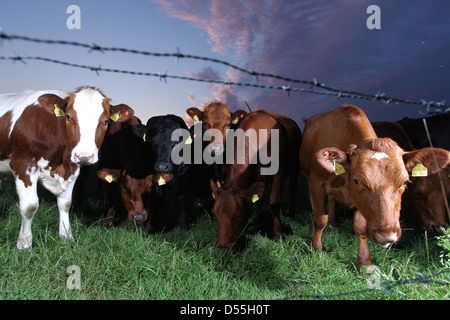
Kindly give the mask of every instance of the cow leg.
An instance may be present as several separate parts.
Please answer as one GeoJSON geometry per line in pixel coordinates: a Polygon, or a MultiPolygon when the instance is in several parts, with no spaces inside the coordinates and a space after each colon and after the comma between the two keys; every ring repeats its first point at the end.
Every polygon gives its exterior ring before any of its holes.
{"type": "Polygon", "coordinates": [[[335,206],[336,201],[333,195],[328,195],[327,211],[328,215],[328,219],[330,226],[330,227],[334,228],[336,227],[336,223],[335,206]]]}
{"type": "Polygon", "coordinates": [[[274,238],[278,241],[283,235],[283,231],[281,222],[280,218],[282,209],[281,204],[281,190],[283,178],[281,168],[278,173],[273,177],[272,187],[270,197],[270,204],[274,217],[274,238]]]}
{"type": "Polygon", "coordinates": [[[313,210],[313,230],[314,238],[312,243],[314,250],[322,250],[322,245],[321,241],[322,233],[328,222],[328,216],[325,210],[325,196],[324,189],[322,185],[319,181],[315,182],[310,180],[309,186],[311,203],[313,210]]]}
{"type": "Polygon", "coordinates": [[[16,178],[16,188],[19,199],[20,212],[22,221],[17,244],[17,248],[20,250],[24,249],[31,250],[32,246],[32,229],[31,231],[32,220],[38,208],[39,202],[37,191],[37,177],[34,175],[30,175],[31,186],[26,186],[20,179],[16,178]]]}
{"type": "Polygon", "coordinates": [[[72,200],[72,193],[76,180],[75,178],[68,186],[66,190],[58,195],[57,196],[57,203],[60,215],[59,228],[59,235],[64,238],[68,239],[73,240],[69,218],[69,211],[71,206],[72,200]]]}
{"type": "Polygon", "coordinates": [[[289,178],[289,193],[290,199],[289,215],[292,217],[296,218],[297,213],[296,210],[296,198],[298,187],[298,186],[299,167],[297,166],[294,170],[293,169],[289,178]]]}
{"type": "Polygon", "coordinates": [[[371,266],[371,258],[370,253],[368,248],[366,228],[366,222],[365,218],[361,215],[359,211],[356,211],[354,215],[354,230],[356,234],[357,238],[358,246],[358,252],[357,261],[359,267],[364,266],[371,266]]]}

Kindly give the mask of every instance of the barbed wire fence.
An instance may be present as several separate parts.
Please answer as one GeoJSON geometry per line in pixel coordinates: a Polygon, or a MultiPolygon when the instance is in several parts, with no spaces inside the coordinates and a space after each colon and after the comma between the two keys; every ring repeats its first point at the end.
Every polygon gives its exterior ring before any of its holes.
{"type": "MultiPolygon", "coordinates": [[[[101,53],[118,52],[144,56],[161,57],[180,59],[186,59],[199,60],[222,65],[255,77],[257,83],[251,83],[181,76],[158,72],[143,72],[109,68],[79,64],[46,57],[38,56],[19,55],[15,54],[8,56],[0,56],[0,60],[25,63],[29,61],[39,61],[92,71],[98,75],[102,72],[152,77],[156,77],[167,84],[167,79],[172,79],[235,86],[239,86],[283,91],[288,94],[295,92],[334,96],[338,98],[348,98],[381,102],[387,104],[407,104],[427,107],[421,114],[432,114],[450,112],[450,105],[444,101],[438,102],[432,101],[403,99],[387,96],[383,93],[371,94],[339,89],[327,86],[316,79],[308,80],[302,80],[246,69],[223,60],[207,57],[181,53],[179,49],[174,53],[162,53],[115,47],[107,47],[96,44],[90,44],[78,42],[61,40],[42,39],[18,35],[5,34],[0,26],[0,47],[4,40],[12,41],[16,40],[49,45],[63,45],[88,49],[88,53],[96,51],[101,53]],[[287,82],[289,85],[271,85],[258,83],[260,78],[270,78],[287,82]],[[292,84],[296,84],[309,86],[309,88],[292,87],[292,84]]],[[[436,278],[450,273],[450,269],[446,269],[440,272],[426,276],[419,273],[415,278],[380,282],[375,285],[368,285],[365,289],[329,294],[325,293],[296,295],[285,297],[281,300],[306,299],[330,299],[355,296],[369,292],[380,291],[389,296],[393,288],[404,285],[425,284],[440,286],[444,288],[450,287],[450,281],[436,278]]]]}
{"type": "Polygon", "coordinates": [[[210,79],[174,75],[158,72],[145,72],[106,68],[99,66],[93,66],[85,65],[39,56],[12,55],[8,56],[0,56],[0,60],[9,60],[13,62],[20,62],[24,63],[29,60],[40,61],[93,71],[98,75],[103,72],[152,77],[156,77],[167,84],[167,79],[175,79],[189,81],[209,83],[233,86],[237,86],[286,91],[288,95],[292,92],[307,93],[334,96],[337,98],[347,98],[381,102],[387,104],[405,104],[416,105],[426,107],[426,111],[421,111],[422,114],[432,114],[450,112],[450,105],[444,101],[438,102],[433,101],[402,99],[388,96],[384,93],[380,92],[375,94],[370,94],[334,88],[327,86],[316,79],[308,80],[295,79],[278,75],[254,71],[256,70],[246,69],[223,60],[201,56],[181,53],[179,47],[175,53],[163,53],[115,47],[108,47],[99,45],[94,43],[90,44],[72,41],[34,38],[25,36],[8,34],[4,33],[0,26],[0,46],[4,40],[12,41],[16,40],[49,45],[62,45],[82,48],[87,49],[89,53],[96,51],[103,53],[112,52],[118,52],[144,56],[161,57],[171,57],[177,60],[182,59],[191,59],[204,61],[222,65],[247,74],[256,78],[257,83],[251,83],[210,79]],[[271,85],[258,83],[260,78],[270,78],[286,82],[288,85],[271,85]],[[292,84],[298,84],[310,86],[308,88],[292,87],[292,84]]]}

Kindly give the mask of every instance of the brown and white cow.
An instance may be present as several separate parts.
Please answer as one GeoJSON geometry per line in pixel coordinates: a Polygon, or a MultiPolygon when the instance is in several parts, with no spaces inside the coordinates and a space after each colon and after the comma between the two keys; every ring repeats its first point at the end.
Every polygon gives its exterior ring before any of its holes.
{"type": "MultiPolygon", "coordinates": [[[[314,116],[306,121],[301,149],[299,155],[301,169],[308,179],[311,203],[313,208],[313,228],[314,238],[312,243],[315,250],[322,250],[321,235],[327,224],[328,218],[325,206],[326,192],[324,186],[337,175],[346,174],[345,182],[342,186],[348,190],[351,199],[357,209],[354,216],[354,228],[358,242],[358,266],[371,266],[371,257],[368,249],[367,238],[371,239],[381,246],[386,247],[401,237],[400,218],[401,197],[409,180],[409,172],[421,162],[425,165],[429,165],[428,170],[430,174],[436,171],[431,148],[427,148],[405,153],[393,140],[386,138],[378,138],[372,126],[363,111],[355,106],[344,105],[334,110],[314,116]]],[[[448,155],[435,150],[438,161],[438,167],[442,167],[444,163],[448,162],[448,155]]]]}
{"type": "Polygon", "coordinates": [[[69,220],[69,211],[72,199],[72,191],[77,177],[80,171],[80,165],[90,165],[98,162],[98,151],[104,138],[110,116],[114,114],[116,120],[120,121],[134,112],[126,105],[110,106],[110,99],[104,96],[98,89],[91,87],[80,87],[72,93],[68,93],[57,91],[30,91],[0,95],[0,159],[2,171],[11,171],[14,176],[19,202],[22,223],[17,244],[18,249],[31,249],[32,245],[31,223],[34,215],[38,209],[39,201],[37,193],[37,181],[57,197],[57,203],[60,215],[59,230],[59,235],[65,238],[72,238],[71,228],[69,220]]]}
{"type": "Polygon", "coordinates": [[[230,111],[229,107],[222,103],[216,102],[212,102],[202,111],[197,108],[190,108],[186,110],[187,114],[196,121],[203,122],[204,130],[214,129],[219,130],[223,138],[223,141],[216,141],[214,135],[211,139],[211,145],[210,143],[211,152],[218,154],[223,153],[228,130],[232,127],[237,127],[238,123],[247,115],[247,112],[243,110],[238,110],[232,113],[230,111]]]}
{"type": "MultiPolygon", "coordinates": [[[[402,220],[420,230],[424,230],[433,234],[438,234],[442,233],[440,226],[447,228],[449,225],[446,201],[450,194],[450,182],[448,178],[450,171],[450,162],[446,167],[432,174],[427,173],[422,176],[410,175],[410,182],[403,196],[402,213],[402,220]]],[[[379,137],[389,137],[395,141],[405,150],[409,151],[416,150],[402,126],[397,122],[373,122],[372,126],[379,137]]],[[[439,149],[439,153],[446,153],[450,155],[449,151],[443,149],[439,149]]],[[[431,164],[425,164],[427,168],[431,164]]]]}
{"type": "Polygon", "coordinates": [[[246,136],[236,137],[237,143],[234,144],[234,160],[233,164],[227,164],[225,183],[221,188],[211,179],[211,186],[215,199],[213,209],[218,225],[218,237],[217,246],[222,249],[227,249],[232,246],[243,231],[250,217],[251,204],[262,197],[266,181],[272,180],[269,203],[274,217],[273,225],[274,229],[274,236],[277,240],[283,233],[280,217],[281,213],[281,190],[284,177],[289,177],[290,197],[290,208],[291,216],[295,213],[295,200],[299,171],[298,158],[301,142],[301,132],[295,121],[281,115],[270,113],[263,110],[258,110],[247,115],[238,126],[237,130],[242,130],[246,135],[252,131],[261,132],[267,130],[267,135],[257,136],[255,140],[247,139],[246,136]],[[278,166],[272,175],[266,175],[261,171],[264,166],[260,158],[264,146],[268,147],[267,151],[270,156],[278,159],[278,166]],[[245,161],[238,161],[240,152],[245,155],[245,161]],[[243,147],[239,147],[239,139],[247,141],[243,147]],[[251,159],[258,159],[253,163],[251,159]]]}

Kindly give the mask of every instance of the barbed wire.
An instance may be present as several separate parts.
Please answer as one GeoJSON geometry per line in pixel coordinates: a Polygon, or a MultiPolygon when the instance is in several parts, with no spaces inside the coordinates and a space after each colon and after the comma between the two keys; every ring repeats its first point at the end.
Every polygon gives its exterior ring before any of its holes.
{"type": "Polygon", "coordinates": [[[223,60],[201,56],[181,53],[178,47],[176,53],[163,53],[132,49],[102,46],[94,43],[90,44],[72,41],[44,39],[18,35],[5,34],[0,27],[0,41],[5,40],[17,40],[50,45],[65,45],[89,49],[89,53],[95,51],[103,53],[110,52],[117,52],[157,57],[173,57],[177,59],[187,59],[200,60],[220,64],[250,75],[256,77],[258,84],[210,79],[203,79],[191,77],[177,76],[158,73],[154,73],[131,71],[97,67],[81,65],[77,64],[44,57],[35,57],[27,56],[23,57],[17,56],[6,57],[2,56],[0,59],[5,60],[9,59],[14,61],[37,60],[86,69],[94,71],[99,75],[99,71],[136,75],[158,77],[166,82],[168,78],[204,82],[227,85],[233,85],[269,89],[283,90],[289,94],[293,91],[335,96],[338,98],[342,97],[372,101],[378,101],[387,104],[391,103],[400,104],[398,103],[426,106],[426,111],[421,113],[437,113],[450,111],[450,105],[445,103],[445,101],[440,102],[421,100],[400,99],[388,96],[384,93],[370,94],[353,91],[338,89],[327,86],[323,83],[319,82],[314,77],[312,81],[296,79],[268,73],[254,71],[250,69],[246,69],[223,60]],[[259,77],[271,78],[287,82],[288,86],[279,86],[259,84],[259,77]],[[311,86],[308,88],[295,88],[291,87],[292,83],[302,84],[311,86]],[[314,90],[311,88],[318,88],[321,90],[314,90]],[[434,112],[430,108],[435,108],[434,112]]]}
{"type": "Polygon", "coordinates": [[[362,294],[367,292],[384,290],[384,294],[390,294],[392,289],[398,286],[410,284],[431,284],[440,285],[444,287],[450,286],[450,282],[448,281],[434,280],[433,278],[443,274],[450,273],[450,270],[444,270],[437,273],[427,276],[422,275],[420,274],[416,277],[411,279],[397,280],[387,281],[374,286],[363,289],[333,294],[310,294],[289,296],[282,299],[282,300],[305,299],[325,299],[338,298],[346,296],[353,296],[358,294],[362,294]]]}

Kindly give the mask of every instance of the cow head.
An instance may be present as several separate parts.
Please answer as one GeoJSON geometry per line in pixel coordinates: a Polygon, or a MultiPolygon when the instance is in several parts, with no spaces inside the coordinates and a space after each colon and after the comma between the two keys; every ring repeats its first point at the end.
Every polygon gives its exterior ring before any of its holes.
{"type": "Polygon", "coordinates": [[[145,194],[149,193],[152,186],[152,181],[153,175],[149,175],[144,178],[134,178],[126,171],[128,170],[103,168],[97,171],[97,175],[100,179],[110,183],[116,182],[119,183],[121,191],[121,197],[127,211],[127,216],[128,220],[138,223],[144,223],[148,218],[148,214],[144,204],[143,197],[145,194]]]}
{"type": "Polygon", "coordinates": [[[229,108],[223,103],[214,102],[210,104],[202,111],[197,108],[190,108],[186,110],[187,114],[194,120],[203,122],[204,130],[213,129],[220,131],[222,137],[222,141],[216,141],[214,136],[212,137],[210,146],[212,155],[216,154],[218,155],[223,153],[226,140],[227,133],[231,126],[236,126],[247,114],[247,112],[243,110],[239,110],[231,113],[229,108]]]}
{"type": "Polygon", "coordinates": [[[105,97],[98,89],[90,87],[81,87],[64,99],[52,94],[45,94],[38,99],[41,106],[51,113],[64,120],[66,129],[68,144],[71,151],[70,158],[73,163],[80,165],[90,165],[98,162],[98,153],[105,135],[110,117],[113,116],[118,121],[126,121],[133,114],[133,110],[126,105],[110,106],[110,99],[105,97]]]}
{"type": "Polygon", "coordinates": [[[319,162],[323,168],[335,176],[338,169],[341,173],[348,172],[348,190],[351,198],[358,210],[366,221],[367,236],[381,246],[386,247],[399,239],[401,234],[400,219],[401,198],[409,181],[409,173],[421,162],[427,166],[429,174],[435,173],[438,168],[446,167],[449,160],[448,154],[440,154],[437,163],[433,160],[432,149],[427,148],[405,153],[393,140],[386,138],[378,139],[369,139],[358,146],[352,145],[346,153],[336,148],[325,148],[318,152],[323,155],[319,162]]]}
{"type": "Polygon", "coordinates": [[[187,127],[183,120],[179,117],[174,115],[168,115],[164,116],[157,116],[150,118],[147,122],[146,126],[140,125],[133,126],[133,131],[137,136],[145,141],[151,150],[151,154],[154,160],[154,171],[153,182],[161,186],[171,181],[175,175],[183,175],[186,170],[186,166],[183,162],[178,165],[174,164],[171,157],[173,148],[181,141],[172,141],[172,133],[178,129],[187,129],[187,127]]]}
{"type": "Polygon", "coordinates": [[[215,201],[213,208],[213,212],[218,224],[218,238],[217,247],[224,249],[228,249],[238,238],[243,231],[250,217],[251,203],[262,197],[264,190],[264,182],[254,182],[248,189],[242,190],[234,186],[224,186],[220,187],[211,179],[210,183],[215,201]]]}
{"type": "Polygon", "coordinates": [[[449,176],[450,172],[449,151],[441,149],[434,149],[434,155],[431,159],[430,154],[423,151],[427,149],[423,149],[418,151],[414,157],[417,160],[410,162],[413,164],[408,167],[411,183],[406,191],[404,196],[407,201],[406,219],[412,222],[425,231],[435,234],[441,234],[440,226],[447,228],[449,224],[447,213],[446,202],[447,198],[450,197],[450,185],[449,176]],[[417,176],[414,171],[421,162],[427,170],[417,176]],[[430,162],[435,157],[439,164],[437,169],[435,164],[430,162]]]}

